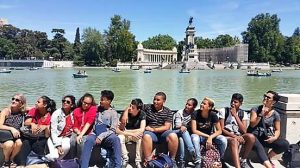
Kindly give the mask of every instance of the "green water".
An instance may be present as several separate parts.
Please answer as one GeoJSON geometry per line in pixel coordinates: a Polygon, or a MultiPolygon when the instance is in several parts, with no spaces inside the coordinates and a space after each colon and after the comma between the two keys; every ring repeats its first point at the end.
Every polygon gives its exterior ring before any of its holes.
{"type": "Polygon", "coordinates": [[[89,77],[84,79],[74,79],[71,75],[79,70],[71,68],[69,69],[42,69],[35,71],[24,70],[18,71],[13,71],[9,74],[0,74],[0,109],[6,107],[10,102],[12,96],[16,93],[23,93],[27,98],[29,105],[33,105],[39,96],[43,95],[47,95],[57,102],[57,107],[61,106],[60,101],[63,95],[70,94],[75,95],[77,99],[86,92],[93,94],[98,104],[100,96],[100,91],[104,89],[109,89],[113,91],[115,95],[113,105],[118,109],[124,109],[130,102],[134,98],[141,98],[146,103],[152,103],[153,95],[159,91],[164,91],[167,95],[166,105],[172,109],[180,109],[184,107],[187,98],[194,97],[201,101],[206,95],[214,99],[218,108],[228,105],[231,95],[236,92],[242,93],[245,99],[243,104],[244,110],[261,103],[263,93],[269,90],[274,90],[280,93],[300,93],[300,71],[290,70],[283,71],[282,73],[273,73],[271,77],[246,77],[246,71],[238,70],[213,70],[193,71],[188,74],[184,74],[178,73],[178,70],[154,70],[149,74],[144,74],[143,70],[136,71],[130,70],[123,70],[119,74],[107,69],[93,69],[89,68],[83,69],[88,73],[89,77]]]}

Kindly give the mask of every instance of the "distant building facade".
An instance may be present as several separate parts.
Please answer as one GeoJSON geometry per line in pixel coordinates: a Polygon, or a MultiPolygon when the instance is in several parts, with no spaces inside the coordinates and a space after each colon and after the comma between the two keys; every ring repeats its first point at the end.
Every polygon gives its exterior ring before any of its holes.
{"type": "Polygon", "coordinates": [[[211,62],[215,63],[230,62],[235,62],[239,63],[248,61],[248,44],[238,44],[234,46],[230,47],[218,48],[214,48],[198,49],[196,44],[195,43],[194,39],[195,35],[195,28],[192,24],[192,20],[193,18],[191,16],[188,27],[186,29],[186,36],[184,40],[185,41],[185,45],[183,46],[182,55],[182,59],[181,61],[186,63],[188,69],[189,68],[195,68],[199,62],[211,62]]]}
{"type": "Polygon", "coordinates": [[[137,53],[137,61],[140,62],[154,62],[159,63],[163,62],[170,63],[177,60],[177,50],[174,46],[172,50],[162,50],[146,49],[142,47],[144,46],[140,43],[138,44],[137,53]]]}

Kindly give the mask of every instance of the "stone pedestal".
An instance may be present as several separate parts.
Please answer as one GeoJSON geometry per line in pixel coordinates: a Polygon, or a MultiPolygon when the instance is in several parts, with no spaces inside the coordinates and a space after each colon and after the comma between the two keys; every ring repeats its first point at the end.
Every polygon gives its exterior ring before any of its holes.
{"type": "Polygon", "coordinates": [[[286,117],[286,122],[285,119],[281,120],[281,134],[285,135],[286,139],[291,143],[295,143],[299,141],[300,141],[300,94],[280,94],[280,98],[278,103],[275,104],[275,108],[279,111],[280,114],[284,114],[286,117]]]}

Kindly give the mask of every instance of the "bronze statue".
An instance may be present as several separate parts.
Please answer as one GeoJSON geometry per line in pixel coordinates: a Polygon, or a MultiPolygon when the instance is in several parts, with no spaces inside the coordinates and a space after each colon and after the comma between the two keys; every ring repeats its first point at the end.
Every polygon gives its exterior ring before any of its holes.
{"type": "Polygon", "coordinates": [[[190,17],[189,21],[189,25],[191,25],[193,21],[193,17],[190,17]]]}

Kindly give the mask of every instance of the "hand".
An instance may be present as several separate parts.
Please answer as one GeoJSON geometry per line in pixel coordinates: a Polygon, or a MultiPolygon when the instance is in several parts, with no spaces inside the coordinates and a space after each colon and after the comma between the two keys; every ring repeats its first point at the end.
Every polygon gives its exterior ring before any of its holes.
{"type": "Polygon", "coordinates": [[[245,142],[244,138],[241,136],[237,136],[237,138],[236,136],[237,140],[240,144],[244,144],[245,142]]]}
{"type": "Polygon", "coordinates": [[[268,108],[270,107],[263,106],[261,113],[262,115],[266,115],[266,113],[268,113],[270,109],[268,108]]]}
{"type": "Polygon", "coordinates": [[[59,146],[57,147],[58,153],[59,155],[63,155],[64,153],[64,151],[61,146],[59,146]]]}
{"type": "Polygon", "coordinates": [[[180,129],[180,130],[183,134],[187,129],[185,126],[181,126],[180,129]]]}
{"type": "Polygon", "coordinates": [[[236,107],[233,105],[231,105],[230,112],[233,117],[237,117],[238,116],[237,113],[236,107]]]}
{"type": "Polygon", "coordinates": [[[20,138],[20,132],[14,128],[12,128],[11,132],[14,138],[20,138]]]}
{"type": "Polygon", "coordinates": [[[39,125],[35,124],[31,124],[31,128],[32,134],[38,134],[38,133],[40,129],[39,125]]]}
{"type": "Polygon", "coordinates": [[[41,125],[39,126],[40,130],[39,128],[38,133],[39,133],[47,129],[49,129],[50,126],[48,125],[41,125]]]}
{"type": "Polygon", "coordinates": [[[102,141],[98,138],[96,138],[96,144],[99,145],[100,145],[102,141]]]}
{"type": "Polygon", "coordinates": [[[154,129],[152,127],[148,126],[144,129],[148,131],[154,132],[154,129]]]}
{"type": "Polygon", "coordinates": [[[265,140],[264,141],[270,144],[270,143],[274,142],[277,138],[274,137],[276,136],[267,136],[269,137],[265,140]]]}
{"type": "Polygon", "coordinates": [[[76,138],[77,143],[80,144],[82,143],[83,137],[82,135],[78,135],[76,138]]]}
{"type": "Polygon", "coordinates": [[[209,136],[206,142],[206,149],[209,149],[207,150],[211,149],[212,145],[212,138],[210,137],[209,136]]]}
{"type": "Polygon", "coordinates": [[[135,132],[137,133],[132,133],[132,135],[131,136],[138,140],[139,138],[140,140],[143,136],[143,132],[135,132]]]}

